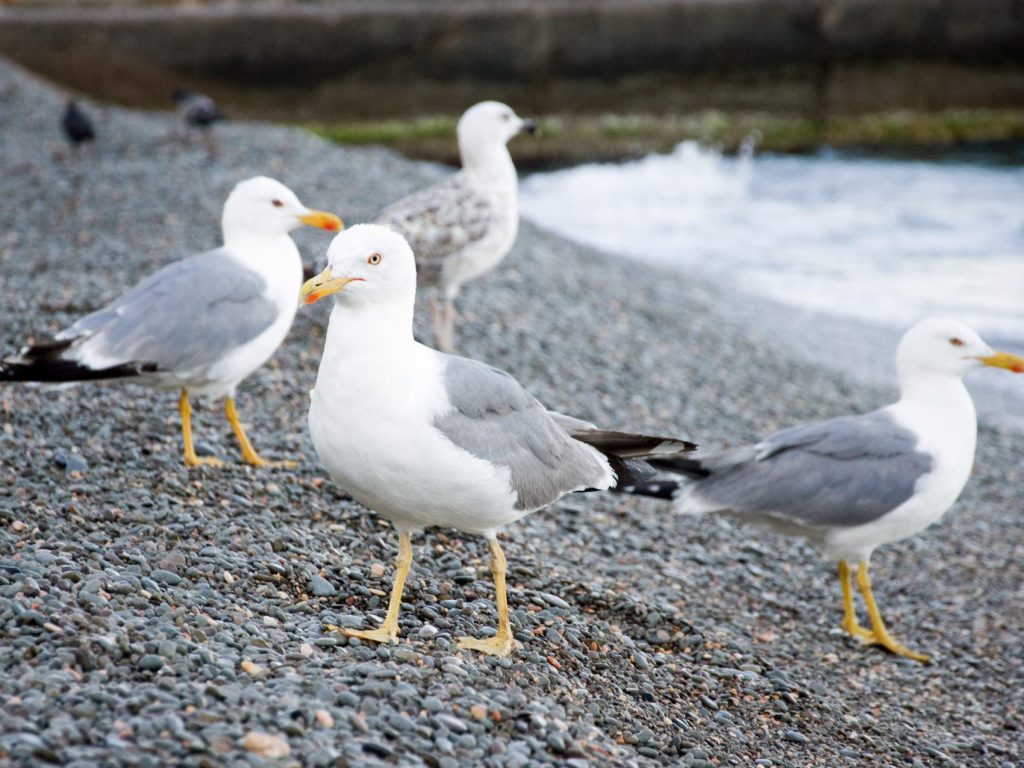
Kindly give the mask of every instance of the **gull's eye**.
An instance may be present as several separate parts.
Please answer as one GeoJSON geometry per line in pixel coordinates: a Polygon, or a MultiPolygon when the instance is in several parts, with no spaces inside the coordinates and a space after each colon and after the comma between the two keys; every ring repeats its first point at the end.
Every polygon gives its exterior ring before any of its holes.
{"type": "Polygon", "coordinates": [[[274,199],[271,201],[272,205],[276,208],[280,208],[283,207],[284,203],[280,200],[278,199],[274,199]]]}
{"type": "Polygon", "coordinates": [[[955,347],[964,347],[964,342],[962,339],[955,337],[949,339],[950,344],[955,347]]]}
{"type": "Polygon", "coordinates": [[[380,253],[374,253],[367,258],[367,264],[375,266],[381,263],[382,257],[380,253]]]}

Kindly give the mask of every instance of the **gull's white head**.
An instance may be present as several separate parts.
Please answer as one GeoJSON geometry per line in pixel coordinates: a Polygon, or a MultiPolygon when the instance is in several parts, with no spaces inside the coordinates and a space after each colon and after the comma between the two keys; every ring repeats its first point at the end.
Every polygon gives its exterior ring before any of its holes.
{"type": "Polygon", "coordinates": [[[973,369],[983,365],[1007,369],[1017,373],[1024,373],[1024,358],[1007,353],[996,352],[972,329],[960,322],[947,319],[928,319],[919,322],[908,330],[901,339],[897,353],[897,365],[901,380],[927,375],[936,375],[960,378],[973,369]]]}
{"type": "Polygon", "coordinates": [[[536,133],[538,128],[533,121],[519,117],[508,105],[494,101],[485,101],[470,107],[460,118],[457,128],[459,145],[464,164],[495,148],[504,148],[508,141],[523,132],[536,133]]]}
{"type": "Polygon", "coordinates": [[[411,248],[403,236],[387,227],[373,224],[361,224],[353,226],[335,237],[327,251],[328,264],[325,270],[305,283],[300,294],[300,303],[311,304],[329,295],[336,295],[336,300],[347,305],[360,305],[398,302],[411,309],[415,301],[416,273],[415,259],[411,248]]]}
{"type": "Polygon", "coordinates": [[[333,214],[307,208],[289,188],[274,179],[262,176],[257,176],[238,183],[229,195],[223,207],[222,224],[225,243],[237,238],[246,236],[269,237],[281,236],[302,225],[317,227],[330,231],[340,231],[343,227],[341,220],[333,214]]]}

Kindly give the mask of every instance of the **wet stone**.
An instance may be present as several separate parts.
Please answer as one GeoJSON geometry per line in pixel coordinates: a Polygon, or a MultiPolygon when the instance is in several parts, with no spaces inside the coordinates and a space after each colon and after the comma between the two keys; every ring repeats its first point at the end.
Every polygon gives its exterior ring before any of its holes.
{"type": "MultiPolygon", "coordinates": [[[[314,595],[320,597],[334,596],[337,592],[336,588],[324,578],[318,575],[314,575],[309,578],[308,589],[314,595]]],[[[344,625],[339,623],[342,627],[344,625]]]]}
{"type": "Polygon", "coordinates": [[[159,671],[164,665],[164,660],[161,656],[153,654],[148,654],[141,657],[138,663],[139,668],[146,671],[159,671]]]}

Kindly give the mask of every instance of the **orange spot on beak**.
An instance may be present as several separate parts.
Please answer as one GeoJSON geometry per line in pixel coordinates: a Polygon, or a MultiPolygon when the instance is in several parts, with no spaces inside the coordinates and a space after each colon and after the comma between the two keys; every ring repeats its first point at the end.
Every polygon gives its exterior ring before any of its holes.
{"type": "Polygon", "coordinates": [[[1002,352],[998,352],[990,356],[979,358],[984,365],[1005,369],[1015,373],[1024,373],[1024,358],[1010,353],[1002,352]]]}
{"type": "Polygon", "coordinates": [[[342,220],[333,214],[321,211],[313,211],[298,218],[304,225],[320,228],[329,231],[340,231],[344,226],[342,220]]]}

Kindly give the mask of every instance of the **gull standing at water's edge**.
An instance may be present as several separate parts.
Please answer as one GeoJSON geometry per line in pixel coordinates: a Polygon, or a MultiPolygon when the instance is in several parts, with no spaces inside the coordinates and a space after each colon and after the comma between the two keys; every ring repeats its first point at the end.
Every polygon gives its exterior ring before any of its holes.
{"type": "Polygon", "coordinates": [[[672,457],[695,447],[685,441],[607,431],[547,410],[507,373],[479,362],[438,352],[414,341],[412,330],[416,285],[415,260],[409,245],[399,234],[378,225],[357,225],[334,239],[328,251],[328,267],[302,287],[301,300],[308,304],[333,294],[335,298],[315,388],[310,394],[309,426],[316,451],[332,477],[359,502],[391,521],[400,535],[397,568],[386,618],[378,629],[367,631],[341,630],[344,634],[377,642],[395,641],[399,632],[398,615],[404,585],[412,560],[410,533],[434,525],[484,535],[489,541],[499,620],[498,633],[490,639],[460,638],[458,647],[504,656],[514,649],[505,585],[505,559],[496,537],[498,530],[574,491],[609,489],[625,482],[636,482],[654,473],[644,459],[656,455],[672,457]]]}
{"type": "Polygon", "coordinates": [[[337,232],[343,225],[337,216],[305,207],[291,190],[273,179],[257,177],[238,183],[225,202],[222,219],[223,247],[166,265],[107,306],[78,320],[49,342],[24,347],[17,356],[0,361],[0,381],[71,383],[92,380],[125,379],[162,389],[179,389],[185,465],[221,464],[217,458],[196,456],[192,438],[189,393],[226,398],[225,413],[239,442],[244,462],[257,466],[269,465],[254,451],[239,420],[234,401],[236,385],[270,358],[289,330],[297,308],[295,300],[303,279],[300,253],[288,233],[302,224],[337,232]]]}
{"type": "Polygon", "coordinates": [[[534,121],[519,118],[509,106],[498,102],[487,101],[476,104],[465,112],[459,121],[457,131],[462,170],[443,181],[400,200],[382,211],[374,222],[397,230],[407,239],[416,257],[419,287],[431,291],[430,304],[437,346],[450,353],[454,346],[455,300],[463,284],[480,276],[494,267],[506,256],[515,242],[519,226],[518,183],[516,171],[506,143],[522,132],[537,133],[534,121]]]}
{"type": "Polygon", "coordinates": [[[904,333],[896,353],[901,397],[896,403],[871,413],[811,423],[780,431],[757,444],[699,458],[652,460],[654,466],[689,476],[686,481],[655,480],[624,488],[626,492],[672,499],[682,513],[716,512],[759,523],[783,533],[803,536],[827,558],[838,562],[844,605],[843,629],[856,638],[918,661],[929,662],[929,656],[908,649],[889,635],[872,593],[868,571],[870,555],[876,547],[912,536],[940,519],[959,497],[974,462],[977,428],[974,404],[961,378],[971,370],[984,365],[1024,373],[1024,357],[994,351],[971,328],[952,320],[933,319],[920,322],[904,333]],[[871,630],[860,626],[856,616],[851,581],[854,572],[871,620],[871,630]]]}

